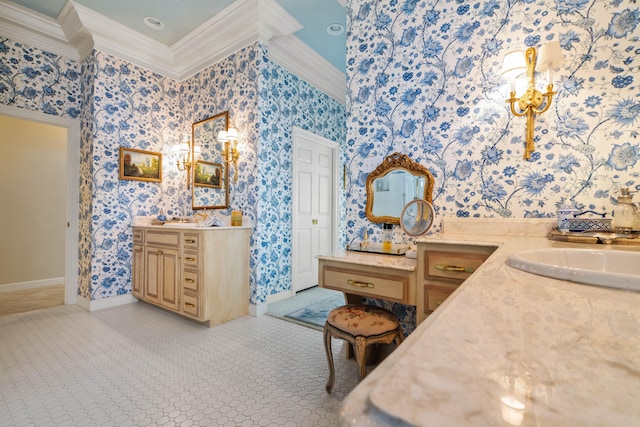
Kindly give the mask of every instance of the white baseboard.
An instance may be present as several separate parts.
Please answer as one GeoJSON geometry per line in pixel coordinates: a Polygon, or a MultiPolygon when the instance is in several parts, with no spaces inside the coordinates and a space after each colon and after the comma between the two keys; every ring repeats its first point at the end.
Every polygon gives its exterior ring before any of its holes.
{"type": "Polygon", "coordinates": [[[267,304],[269,304],[277,302],[295,296],[296,293],[292,290],[288,290],[276,294],[268,295],[266,300],[267,304]]]}
{"type": "Polygon", "coordinates": [[[41,287],[54,285],[61,284],[65,283],[65,277],[60,277],[56,278],[45,279],[33,281],[22,282],[7,284],[0,285],[0,291],[11,291],[41,287]]]}
{"type": "Polygon", "coordinates": [[[268,295],[266,303],[252,304],[249,305],[249,315],[256,317],[267,313],[270,304],[295,296],[295,292],[288,290],[276,294],[268,295]]]}
{"type": "Polygon", "coordinates": [[[84,297],[80,296],[76,297],[76,304],[88,311],[95,311],[103,309],[127,304],[139,301],[130,294],[125,294],[112,297],[102,299],[98,300],[90,300],[84,297]]]}
{"type": "Polygon", "coordinates": [[[260,303],[262,304],[249,304],[249,315],[256,317],[259,316],[266,314],[268,310],[268,304],[264,303],[260,303]]]}

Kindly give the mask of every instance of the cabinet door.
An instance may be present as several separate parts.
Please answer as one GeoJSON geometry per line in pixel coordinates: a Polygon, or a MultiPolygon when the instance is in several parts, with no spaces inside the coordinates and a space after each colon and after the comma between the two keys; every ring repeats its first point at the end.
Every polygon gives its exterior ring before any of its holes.
{"type": "Polygon", "coordinates": [[[163,252],[160,277],[162,277],[160,289],[160,304],[173,310],[178,310],[179,302],[179,292],[178,294],[180,260],[179,259],[179,251],[175,249],[164,249],[163,252]]]}
{"type": "Polygon", "coordinates": [[[145,260],[145,267],[144,272],[145,280],[143,283],[145,284],[143,292],[146,300],[150,302],[160,303],[161,275],[161,269],[163,253],[163,249],[156,247],[146,247],[144,252],[145,260]]]}
{"type": "Polygon", "coordinates": [[[146,268],[144,272],[146,281],[144,290],[145,300],[151,302],[156,303],[173,310],[177,310],[179,303],[178,296],[179,274],[179,250],[175,249],[149,246],[145,249],[146,268]]]}
{"type": "Polygon", "coordinates": [[[137,298],[144,299],[144,251],[142,245],[134,245],[133,249],[132,262],[133,269],[132,282],[132,295],[137,298]]]}

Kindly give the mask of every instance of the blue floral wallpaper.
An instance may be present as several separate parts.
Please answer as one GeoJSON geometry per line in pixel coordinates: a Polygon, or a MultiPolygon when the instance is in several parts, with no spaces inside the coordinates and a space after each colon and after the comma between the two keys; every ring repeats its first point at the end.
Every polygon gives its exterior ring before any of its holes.
{"type": "Polygon", "coordinates": [[[190,122],[185,122],[181,109],[177,108],[181,89],[179,83],[101,52],[95,52],[84,64],[92,63],[92,67],[86,67],[87,74],[93,71],[91,91],[91,102],[84,107],[91,108],[90,119],[81,121],[83,155],[90,152],[89,179],[81,181],[81,196],[91,193],[90,209],[81,213],[82,231],[86,232],[84,221],[89,223],[91,249],[81,246],[83,255],[86,249],[91,255],[90,272],[82,271],[82,277],[90,276],[90,287],[81,286],[81,293],[88,292],[92,300],[130,292],[131,278],[131,253],[132,249],[131,224],[134,216],[157,214],[161,208],[169,215],[185,215],[191,213],[190,197],[186,187],[184,172],[180,173],[175,166],[177,158],[170,148],[182,140],[181,136],[190,130],[190,122]],[[162,153],[162,183],[127,180],[119,180],[119,146],[162,153]]]}
{"type": "Polygon", "coordinates": [[[62,117],[75,118],[79,117],[82,104],[80,94],[81,80],[81,67],[77,62],[65,59],[57,55],[40,50],[8,39],[0,36],[0,100],[3,104],[62,117]]]}
{"type": "Polygon", "coordinates": [[[346,136],[345,113],[344,106],[297,77],[265,58],[265,66],[261,71],[259,98],[260,120],[258,128],[260,143],[257,154],[259,181],[257,199],[259,203],[256,215],[256,243],[252,247],[252,269],[256,274],[258,295],[252,295],[252,301],[265,302],[267,295],[291,289],[292,248],[292,163],[293,159],[292,140],[293,126],[297,126],[340,144],[342,150],[346,136]]]}
{"type": "Polygon", "coordinates": [[[267,48],[257,42],[182,82],[177,82],[96,50],[78,65],[55,56],[5,39],[0,46],[3,54],[0,60],[0,94],[5,104],[76,118],[81,122],[79,294],[85,298],[100,299],[131,292],[131,222],[135,215],[156,215],[162,209],[169,215],[191,215],[191,196],[185,185],[185,175],[175,167],[176,155],[170,149],[191,134],[191,123],[229,110],[230,123],[239,129],[241,156],[238,171],[231,171],[230,209],[240,209],[255,226],[251,238],[251,303],[264,303],[268,295],[291,289],[291,245],[292,125],[298,126],[339,142],[345,139],[345,108],[339,103],[270,61],[267,48]],[[156,183],[118,179],[119,146],[163,153],[163,182],[156,183]],[[232,182],[234,173],[238,175],[237,183],[232,182]]]}
{"type": "MultiPolygon", "coordinates": [[[[619,187],[640,190],[638,128],[640,109],[638,82],[640,43],[640,9],[635,3],[616,0],[496,1],[467,2],[447,1],[351,0],[348,5],[347,109],[268,59],[268,48],[257,42],[180,83],[98,51],[79,63],[6,39],[0,39],[0,99],[4,104],[81,120],[80,295],[97,299],[130,292],[131,218],[136,215],[152,215],[162,209],[169,214],[190,214],[190,196],[170,148],[190,132],[190,123],[229,110],[231,124],[239,129],[243,143],[237,183],[231,185],[231,209],[241,209],[255,225],[251,240],[251,302],[262,303],[268,295],[290,289],[291,251],[291,128],[293,124],[343,144],[347,176],[344,204],[343,242],[359,239],[365,227],[375,240],[380,228],[364,219],[366,175],[394,150],[406,153],[431,170],[435,177],[434,199],[438,220],[445,215],[461,217],[552,217],[561,205],[612,212],[619,187]],[[522,159],[525,121],[510,114],[506,102],[508,85],[499,74],[503,53],[558,39],[565,55],[565,64],[556,74],[557,96],[550,110],[535,120],[536,151],[529,162],[522,159]],[[163,153],[163,183],[118,180],[117,151],[120,145],[163,153]]],[[[404,307],[400,313],[407,323],[413,314],[404,307]]]]}
{"type": "Polygon", "coordinates": [[[292,137],[292,126],[297,126],[338,142],[345,140],[345,107],[268,59],[268,49],[258,42],[228,57],[206,70],[186,80],[182,106],[186,117],[191,117],[190,122],[195,122],[228,110],[230,124],[238,129],[240,138],[239,149],[241,154],[238,171],[232,170],[230,177],[230,209],[239,209],[254,226],[251,236],[251,303],[264,303],[269,295],[291,289],[292,137]],[[234,183],[233,174],[238,174],[238,180],[234,183]]]}
{"type": "MultiPolygon", "coordinates": [[[[553,217],[557,208],[563,205],[612,213],[618,188],[625,187],[640,191],[638,127],[640,123],[640,92],[638,84],[640,65],[640,10],[637,3],[619,0],[524,0],[520,1],[388,0],[351,0],[348,4],[347,69],[348,83],[347,154],[349,171],[347,186],[347,240],[358,240],[367,227],[375,240],[380,228],[369,223],[364,216],[366,175],[387,155],[395,151],[403,152],[431,170],[435,178],[434,201],[438,224],[442,216],[473,217],[553,217]],[[514,118],[505,102],[510,85],[500,77],[501,62],[505,52],[559,40],[566,64],[555,74],[557,95],[550,110],[535,119],[535,151],[530,161],[523,161],[525,118],[514,118]]],[[[411,309],[400,315],[411,317],[411,309]]]]}

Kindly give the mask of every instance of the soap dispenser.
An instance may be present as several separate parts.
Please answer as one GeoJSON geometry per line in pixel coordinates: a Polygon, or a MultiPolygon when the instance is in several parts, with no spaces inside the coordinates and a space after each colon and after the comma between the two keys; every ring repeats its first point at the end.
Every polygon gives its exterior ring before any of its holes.
{"type": "Polygon", "coordinates": [[[636,207],[632,202],[632,195],[628,188],[621,188],[618,198],[618,205],[614,208],[613,229],[620,231],[629,231],[633,230],[637,211],[636,207]]]}

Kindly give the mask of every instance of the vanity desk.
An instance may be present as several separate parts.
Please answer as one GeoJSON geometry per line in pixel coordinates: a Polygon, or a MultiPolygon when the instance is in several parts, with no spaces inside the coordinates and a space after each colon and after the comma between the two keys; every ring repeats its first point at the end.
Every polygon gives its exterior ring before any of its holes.
{"type": "Polygon", "coordinates": [[[347,251],[344,256],[319,256],[318,275],[318,286],[343,292],[351,305],[361,303],[362,297],[376,298],[409,305],[416,305],[416,279],[417,263],[415,259],[411,259],[401,256],[347,251]]]}
{"type": "Polygon", "coordinates": [[[416,306],[416,326],[441,305],[488,257],[497,246],[453,243],[420,242],[417,246],[417,259],[412,259],[402,256],[347,251],[345,256],[319,256],[318,286],[343,292],[349,304],[360,304],[363,296],[402,304],[416,306]]]}

